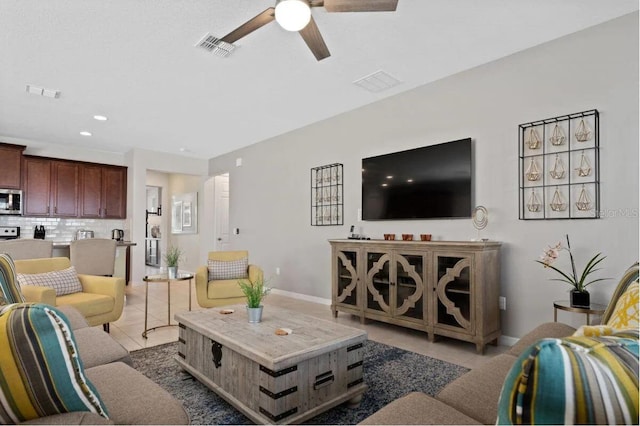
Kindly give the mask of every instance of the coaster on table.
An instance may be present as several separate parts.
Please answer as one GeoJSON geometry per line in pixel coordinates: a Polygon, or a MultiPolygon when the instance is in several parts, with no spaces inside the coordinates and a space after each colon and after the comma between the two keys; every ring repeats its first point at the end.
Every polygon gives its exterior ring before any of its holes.
{"type": "Polygon", "coordinates": [[[222,309],[218,312],[221,314],[231,314],[235,312],[235,310],[233,309],[222,309]]]}
{"type": "Polygon", "coordinates": [[[277,330],[276,328],[275,334],[281,336],[292,334],[292,330],[288,328],[278,328],[277,330]]]}

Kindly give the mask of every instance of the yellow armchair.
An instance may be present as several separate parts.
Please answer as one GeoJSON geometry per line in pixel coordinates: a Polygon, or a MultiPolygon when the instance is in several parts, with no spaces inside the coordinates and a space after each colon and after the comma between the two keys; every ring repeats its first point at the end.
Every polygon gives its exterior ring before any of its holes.
{"type": "MultiPolygon", "coordinates": [[[[36,302],[48,304],[53,306],[70,305],[76,308],[86,319],[90,326],[103,325],[108,331],[108,324],[120,318],[124,305],[124,293],[125,283],[123,278],[97,276],[82,274],[78,274],[78,278],[83,288],[82,292],[68,294],[57,297],[54,288],[26,285],[21,286],[21,290],[27,302],[36,302]]],[[[66,269],[72,265],[67,257],[55,257],[53,258],[15,260],[16,273],[36,274],[66,269]]]]}
{"type": "MultiPolygon", "coordinates": [[[[196,272],[196,293],[198,304],[205,308],[222,306],[246,302],[246,299],[238,283],[239,279],[217,280],[209,281],[209,277],[208,266],[205,265],[198,268],[196,272]]],[[[208,259],[219,261],[230,261],[239,260],[248,256],[248,251],[217,251],[209,252],[208,259]]],[[[249,281],[254,282],[263,279],[263,272],[261,268],[255,265],[249,264],[247,272],[249,281]]]]}

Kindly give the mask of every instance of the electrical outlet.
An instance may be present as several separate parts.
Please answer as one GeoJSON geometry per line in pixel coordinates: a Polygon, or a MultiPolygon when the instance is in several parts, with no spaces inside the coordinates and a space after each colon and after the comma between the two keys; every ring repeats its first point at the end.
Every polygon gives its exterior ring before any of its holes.
{"type": "Polygon", "coordinates": [[[499,299],[499,309],[502,310],[506,310],[506,297],[502,296],[500,296],[499,299]]]}
{"type": "Polygon", "coordinates": [[[278,267],[276,267],[275,270],[276,275],[280,275],[280,268],[278,267]]]}

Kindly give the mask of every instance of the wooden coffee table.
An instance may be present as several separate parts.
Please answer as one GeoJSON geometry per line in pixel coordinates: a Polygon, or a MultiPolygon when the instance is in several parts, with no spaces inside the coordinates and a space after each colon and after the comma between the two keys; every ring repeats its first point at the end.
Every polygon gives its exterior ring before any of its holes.
{"type": "Polygon", "coordinates": [[[343,402],[359,403],[367,387],[363,380],[363,345],[367,338],[365,331],[276,307],[265,306],[261,323],[249,324],[245,305],[231,306],[176,314],[175,318],[179,323],[179,352],[176,360],[180,366],[256,423],[273,424],[299,423],[343,402]],[[276,329],[291,329],[290,335],[275,335],[276,329]],[[221,314],[226,309],[235,310],[230,314],[221,314]]]}

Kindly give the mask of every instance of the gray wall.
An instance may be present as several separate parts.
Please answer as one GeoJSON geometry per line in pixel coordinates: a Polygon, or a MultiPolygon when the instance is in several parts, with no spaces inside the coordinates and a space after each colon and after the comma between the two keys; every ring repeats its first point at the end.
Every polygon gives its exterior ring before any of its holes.
{"type": "MultiPolygon", "coordinates": [[[[361,158],[469,137],[475,143],[475,202],[489,209],[489,224],[483,236],[503,242],[501,294],[507,297],[507,309],[502,318],[504,335],[518,337],[539,323],[553,320],[552,300],[567,299],[568,286],[548,280],[556,276],[535,262],[545,247],[562,239],[566,232],[570,235],[579,267],[598,250],[607,255],[601,276],[615,278],[590,288],[593,301],[606,303],[622,273],[638,256],[638,16],[637,12],[381,101],[209,161],[209,175],[230,171],[230,226],[240,228],[240,234],[231,238],[234,248],[250,249],[250,261],[262,265],[277,289],[330,299],[330,250],[327,239],[346,237],[352,223],[372,238],[382,238],[382,233],[430,233],[439,240],[466,240],[477,236],[470,219],[444,220],[357,222],[357,211],[360,206],[361,158]],[[601,178],[601,208],[604,218],[594,220],[518,221],[518,124],[594,108],[600,110],[601,178]],[[310,168],[335,162],[344,163],[345,205],[345,226],[310,227],[310,168]],[[236,157],[243,159],[242,167],[236,167],[236,157]],[[281,267],[281,276],[275,276],[275,267],[281,267]]],[[[584,318],[565,316],[560,319],[578,325],[584,318]]],[[[557,266],[566,267],[566,255],[562,256],[557,266]]]]}

